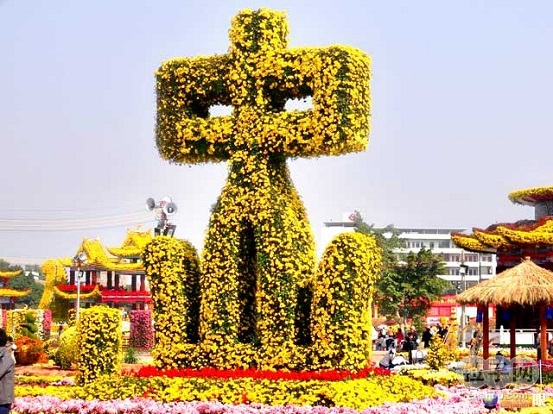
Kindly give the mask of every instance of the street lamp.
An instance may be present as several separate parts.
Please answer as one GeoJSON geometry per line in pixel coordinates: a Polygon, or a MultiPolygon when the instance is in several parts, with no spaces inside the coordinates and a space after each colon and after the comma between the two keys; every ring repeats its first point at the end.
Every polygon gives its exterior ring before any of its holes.
{"type": "MultiPolygon", "coordinates": [[[[466,344],[465,325],[465,305],[463,302],[461,310],[461,322],[460,326],[461,330],[461,348],[465,348],[466,344]]],[[[462,262],[459,267],[459,273],[461,277],[461,283],[463,291],[465,291],[467,286],[466,285],[466,274],[469,267],[462,262]]]]}
{"type": "Polygon", "coordinates": [[[82,267],[85,263],[87,258],[85,253],[81,251],[81,252],[77,253],[73,259],[73,263],[77,270],[77,277],[76,281],[77,285],[77,290],[76,311],[76,321],[80,320],[79,319],[80,301],[80,287],[82,279],[83,272],[82,267]]]}

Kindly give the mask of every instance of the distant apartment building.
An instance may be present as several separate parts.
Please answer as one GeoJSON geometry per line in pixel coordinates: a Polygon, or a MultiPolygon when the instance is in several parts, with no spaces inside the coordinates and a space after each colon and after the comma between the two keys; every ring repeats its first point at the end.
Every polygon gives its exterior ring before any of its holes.
{"type": "MultiPolygon", "coordinates": [[[[485,253],[475,253],[456,247],[451,239],[451,233],[465,231],[461,228],[396,228],[405,244],[403,248],[395,250],[400,258],[411,252],[418,252],[423,246],[441,257],[445,266],[445,273],[438,276],[451,282],[453,287],[448,293],[453,294],[461,291],[495,275],[495,271],[497,263],[495,254],[485,253]]],[[[322,245],[319,251],[319,257],[322,253],[322,249],[338,234],[355,230],[353,219],[350,215],[344,215],[342,222],[325,222],[321,234],[322,245]]]]}

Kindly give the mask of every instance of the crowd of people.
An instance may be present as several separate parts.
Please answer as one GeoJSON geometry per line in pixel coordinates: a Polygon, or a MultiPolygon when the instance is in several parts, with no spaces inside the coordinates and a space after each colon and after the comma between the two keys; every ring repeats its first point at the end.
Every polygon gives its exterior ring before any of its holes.
{"type": "Polygon", "coordinates": [[[439,335],[443,339],[447,337],[448,332],[448,328],[439,322],[435,325],[431,326],[427,326],[420,336],[415,327],[416,326],[412,326],[404,333],[401,327],[395,330],[386,326],[382,326],[378,333],[378,337],[376,341],[376,350],[384,350],[388,351],[379,363],[382,368],[391,368],[402,363],[397,356],[397,352],[407,352],[408,356],[408,363],[413,365],[413,350],[429,348],[433,335],[439,335]]]}

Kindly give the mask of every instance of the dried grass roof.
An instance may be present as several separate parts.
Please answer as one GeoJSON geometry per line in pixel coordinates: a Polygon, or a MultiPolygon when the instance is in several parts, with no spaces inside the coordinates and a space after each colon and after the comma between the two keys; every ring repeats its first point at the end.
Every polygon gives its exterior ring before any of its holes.
{"type": "Polygon", "coordinates": [[[468,289],[456,297],[458,302],[464,304],[486,304],[509,305],[513,304],[528,305],[536,305],[542,303],[553,303],[553,273],[535,264],[528,257],[518,265],[502,272],[494,277],[468,289]]]}

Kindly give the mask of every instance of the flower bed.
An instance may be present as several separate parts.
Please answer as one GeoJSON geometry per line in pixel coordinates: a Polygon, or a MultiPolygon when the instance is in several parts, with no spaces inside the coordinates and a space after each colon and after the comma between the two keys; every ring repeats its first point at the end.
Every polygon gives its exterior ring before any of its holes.
{"type": "Polygon", "coordinates": [[[389,370],[371,366],[366,368],[361,371],[353,373],[349,371],[341,370],[300,371],[266,371],[254,369],[241,369],[223,370],[215,368],[189,369],[174,369],[160,370],[152,366],[143,366],[136,370],[130,370],[123,373],[128,375],[143,378],[164,376],[173,378],[180,377],[188,377],[211,378],[223,379],[230,378],[247,378],[277,380],[315,380],[336,381],[340,380],[365,378],[371,376],[387,376],[391,375],[389,370]]]}
{"type": "MultiPolygon", "coordinates": [[[[17,398],[13,408],[14,412],[21,414],[56,413],[84,413],[105,414],[132,413],[173,414],[177,413],[244,414],[254,413],[279,414],[353,414],[361,412],[352,408],[336,407],[319,407],[292,405],[286,405],[272,406],[254,403],[248,404],[225,404],[216,401],[198,402],[186,402],[180,401],[165,403],[142,397],[110,400],[111,401],[65,399],[49,396],[17,398]]],[[[373,407],[362,410],[362,414],[378,414],[382,413],[393,414],[448,414],[452,413],[475,414],[483,414],[489,412],[484,406],[482,400],[487,391],[473,390],[462,387],[447,388],[440,386],[435,386],[436,393],[435,397],[423,398],[415,401],[398,403],[387,402],[377,407],[373,407]]],[[[550,413],[551,406],[549,406],[520,411],[530,413],[550,413]]],[[[546,393],[549,397],[553,396],[553,389],[547,387],[541,391],[546,393]]]]}
{"type": "Polygon", "coordinates": [[[170,372],[168,376],[158,376],[120,375],[102,376],[82,387],[73,385],[70,380],[55,378],[55,385],[45,377],[18,377],[17,398],[41,396],[55,397],[60,400],[91,400],[108,401],[116,399],[131,399],[139,396],[144,399],[153,400],[162,403],[174,403],[184,401],[216,401],[227,404],[249,403],[276,406],[288,405],[299,406],[329,406],[346,407],[358,410],[373,406],[379,406],[387,402],[407,402],[413,399],[421,399],[437,395],[433,388],[405,376],[384,374],[377,368],[366,374],[365,378],[339,378],[343,373],[315,373],[320,379],[308,379],[306,373],[285,373],[257,372],[257,378],[247,377],[243,371],[233,378],[230,372],[219,371],[214,373],[217,377],[207,377],[208,370],[193,372],[170,372]],[[321,380],[325,375],[333,380],[321,380]],[[294,379],[301,374],[305,379],[294,379]]]}
{"type": "MultiPolygon", "coordinates": [[[[151,400],[140,398],[107,401],[61,400],[55,397],[39,397],[35,398],[19,398],[14,405],[14,411],[21,414],[37,414],[46,412],[59,413],[68,413],[72,412],[102,414],[126,413],[179,414],[207,413],[212,414],[223,413],[228,414],[233,413],[242,414],[253,413],[282,414],[286,413],[309,414],[313,413],[322,414],[331,414],[335,413],[352,414],[359,412],[352,409],[320,407],[298,406],[266,406],[258,404],[242,404],[231,406],[216,402],[186,402],[162,403],[151,400]]],[[[452,404],[447,404],[444,398],[428,399],[418,402],[406,404],[387,404],[382,407],[364,410],[364,414],[373,414],[385,412],[389,414],[420,413],[449,414],[453,412],[468,414],[478,414],[488,412],[484,408],[482,402],[464,401],[457,401],[452,404]]]]}
{"type": "Polygon", "coordinates": [[[424,384],[432,386],[439,384],[445,386],[451,386],[458,385],[463,383],[463,377],[457,373],[446,369],[434,370],[424,368],[422,369],[417,369],[401,370],[400,373],[409,377],[416,380],[420,381],[424,384]]]}
{"type": "MultiPolygon", "coordinates": [[[[57,376],[17,376],[17,396],[13,411],[20,414],[55,413],[81,413],[110,414],[143,412],[160,414],[167,413],[258,413],[352,414],[359,412],[366,414],[387,413],[391,414],[420,413],[446,414],[453,413],[479,414],[489,412],[483,406],[483,397],[491,390],[477,390],[460,386],[446,387],[438,384],[433,388],[424,386],[408,378],[395,374],[384,376],[374,374],[365,379],[326,381],[309,380],[305,381],[254,379],[253,378],[217,379],[194,377],[147,377],[115,376],[102,378],[85,389],[75,386],[72,378],[57,376]],[[206,396],[217,388],[220,394],[202,401],[183,401],[194,392],[206,396]],[[276,396],[270,404],[251,400],[252,396],[276,396]],[[309,386],[313,390],[323,391],[318,394],[309,394],[309,386]],[[97,392],[103,392],[105,398],[93,397],[97,392]]],[[[526,409],[520,412],[529,414],[550,413],[553,406],[553,386],[529,388],[526,393],[540,392],[546,395],[546,406],[526,409]]],[[[506,390],[498,392],[500,402],[507,393],[521,391],[506,390]]]]}

